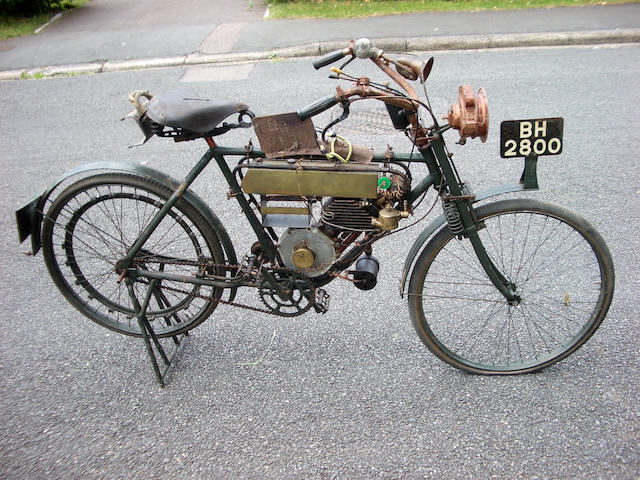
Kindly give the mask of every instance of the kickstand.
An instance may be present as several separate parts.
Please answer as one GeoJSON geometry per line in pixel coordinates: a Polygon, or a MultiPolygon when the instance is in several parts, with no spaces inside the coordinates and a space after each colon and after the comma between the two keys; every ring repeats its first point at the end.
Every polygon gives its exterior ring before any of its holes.
{"type": "Polygon", "coordinates": [[[152,280],[150,284],[141,306],[135,294],[132,283],[129,279],[125,279],[130,297],[140,328],[142,337],[157,380],[161,387],[165,387],[165,379],[168,373],[173,360],[181,349],[180,347],[185,344],[188,334],[177,335],[172,337],[175,347],[173,352],[169,358],[166,353],[148,320],[146,314],[147,309],[152,295],[159,295],[156,291],[157,280],[152,280]],[[159,356],[164,366],[161,371],[158,360],[159,356]]]}

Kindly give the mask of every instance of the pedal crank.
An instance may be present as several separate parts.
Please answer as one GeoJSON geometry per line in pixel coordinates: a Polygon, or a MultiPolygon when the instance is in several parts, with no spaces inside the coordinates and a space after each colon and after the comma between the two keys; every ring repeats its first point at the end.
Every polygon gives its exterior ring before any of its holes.
{"type": "Polygon", "coordinates": [[[313,306],[316,312],[324,314],[329,310],[330,299],[330,295],[323,289],[315,289],[315,296],[313,306]]]}

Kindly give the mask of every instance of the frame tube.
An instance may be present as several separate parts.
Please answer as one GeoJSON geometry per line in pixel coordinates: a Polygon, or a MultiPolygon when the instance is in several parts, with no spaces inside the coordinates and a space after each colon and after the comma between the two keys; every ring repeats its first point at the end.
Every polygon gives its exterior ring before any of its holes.
{"type": "Polygon", "coordinates": [[[213,152],[210,150],[206,152],[181,183],[173,194],[156,215],[134,243],[122,260],[119,266],[124,269],[129,268],[135,256],[140,250],[160,223],[168,213],[171,208],[175,205],[195,179],[209,163],[213,157],[213,152]]]}

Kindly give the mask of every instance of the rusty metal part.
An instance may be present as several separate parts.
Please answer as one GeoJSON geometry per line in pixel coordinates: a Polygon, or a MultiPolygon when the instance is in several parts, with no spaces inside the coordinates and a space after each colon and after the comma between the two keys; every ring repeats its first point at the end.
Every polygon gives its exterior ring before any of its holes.
{"type": "Polygon", "coordinates": [[[387,145],[387,149],[385,150],[384,157],[388,160],[393,160],[395,157],[394,150],[393,152],[393,147],[389,145],[387,145]]]}
{"type": "Polygon", "coordinates": [[[245,309],[257,312],[277,315],[274,311],[235,302],[232,302],[219,299],[206,295],[199,294],[195,294],[191,291],[184,290],[172,287],[169,287],[163,284],[160,288],[164,290],[170,291],[190,296],[196,298],[198,298],[218,304],[223,304],[231,306],[245,309]]]}
{"type": "Polygon", "coordinates": [[[476,96],[474,94],[471,85],[463,85],[459,87],[459,96],[458,101],[455,105],[451,106],[446,117],[444,117],[454,129],[458,130],[460,134],[460,143],[464,143],[467,138],[474,138],[479,137],[483,144],[487,139],[489,123],[488,104],[486,94],[483,88],[480,88],[476,96]]]}
{"type": "Polygon", "coordinates": [[[361,234],[361,232],[353,232],[348,235],[346,239],[344,239],[340,245],[336,248],[336,252],[337,256],[339,256],[345,251],[347,247],[357,239],[361,234]]]}
{"type": "Polygon", "coordinates": [[[394,61],[396,69],[403,77],[413,81],[419,79],[423,84],[425,79],[424,72],[427,66],[427,63],[421,60],[412,58],[401,57],[394,61]]]}
{"type": "Polygon", "coordinates": [[[410,114],[416,111],[418,107],[418,103],[410,99],[392,95],[369,86],[360,85],[344,91],[336,92],[336,98],[340,99],[342,98],[346,99],[354,96],[358,96],[362,98],[374,98],[385,103],[404,109],[410,114]]]}
{"type": "Polygon", "coordinates": [[[254,118],[253,125],[261,147],[267,158],[272,158],[302,155],[317,155],[321,154],[316,138],[316,133],[311,119],[301,120],[296,112],[290,113],[254,118]]]}
{"type": "Polygon", "coordinates": [[[377,202],[381,205],[388,202],[397,201],[401,200],[404,196],[406,191],[410,190],[410,180],[405,176],[394,173],[389,176],[391,182],[388,188],[380,193],[380,200],[377,202]]]}
{"type": "Polygon", "coordinates": [[[411,58],[401,57],[395,60],[385,57],[386,60],[394,64],[397,72],[405,78],[411,81],[420,80],[421,83],[424,83],[428,77],[432,68],[434,59],[432,57],[425,61],[415,58],[411,58]]]}
{"type": "Polygon", "coordinates": [[[367,147],[359,145],[350,144],[339,138],[328,141],[319,140],[319,143],[324,150],[328,152],[332,151],[344,158],[348,157],[350,150],[351,152],[349,162],[365,164],[370,164],[374,157],[374,151],[371,147],[367,147]]]}
{"type": "Polygon", "coordinates": [[[251,139],[249,139],[249,141],[247,145],[245,145],[245,158],[249,159],[250,158],[250,154],[254,151],[254,146],[251,139]]]}
{"type": "Polygon", "coordinates": [[[377,93],[368,95],[368,97],[384,102],[384,103],[396,106],[405,110],[408,117],[412,126],[417,125],[417,121],[415,113],[418,108],[418,104],[413,101],[408,99],[379,92],[375,92],[377,93]]]}
{"type": "Polygon", "coordinates": [[[413,142],[416,146],[420,149],[428,148],[433,137],[429,137],[427,131],[420,124],[412,130],[413,142]]]}
{"type": "Polygon", "coordinates": [[[446,195],[442,196],[442,200],[446,202],[446,201],[459,200],[465,200],[471,201],[475,200],[475,196],[474,194],[471,194],[467,195],[462,195],[458,196],[446,195]]]}
{"type": "MultiPolygon", "coordinates": [[[[399,85],[405,90],[411,99],[419,100],[419,97],[413,87],[407,82],[405,78],[389,67],[385,60],[378,58],[372,58],[371,60],[382,70],[389,76],[399,85]]],[[[418,108],[414,103],[414,109],[418,108]]]]}
{"type": "Polygon", "coordinates": [[[411,81],[416,81],[419,77],[419,73],[411,66],[400,62],[403,61],[408,61],[408,59],[401,58],[397,61],[393,62],[396,68],[396,71],[405,78],[411,81]]]}
{"type": "MultiPolygon", "coordinates": [[[[406,110],[411,116],[412,125],[417,124],[417,120],[414,115],[411,114],[417,111],[418,105],[414,100],[392,95],[390,95],[386,92],[376,89],[369,85],[359,84],[345,91],[338,87],[337,86],[335,96],[338,101],[348,101],[349,98],[356,96],[362,98],[373,98],[406,110]]],[[[393,71],[389,69],[393,74],[393,71]]]]}
{"type": "MultiPolygon", "coordinates": [[[[307,279],[295,272],[282,273],[277,271],[271,274],[272,278],[269,282],[265,278],[258,284],[258,295],[262,302],[276,315],[286,317],[293,317],[301,315],[308,311],[312,306],[316,306],[316,291],[312,283],[307,279]],[[272,283],[277,282],[277,287],[272,283]]],[[[323,309],[326,313],[327,308],[323,309]]]]}
{"type": "MultiPolygon", "coordinates": [[[[192,290],[186,290],[174,287],[170,287],[163,283],[160,286],[156,284],[156,288],[182,294],[193,298],[197,298],[214,303],[227,305],[261,313],[271,314],[281,316],[271,309],[267,309],[225,300],[207,295],[196,293],[192,290]]],[[[190,265],[200,267],[200,271],[204,271],[205,269],[222,268],[229,270],[236,270],[239,272],[248,267],[246,265],[214,264],[211,262],[202,262],[183,260],[176,260],[164,259],[161,261],[155,261],[151,259],[145,259],[145,263],[158,263],[169,264],[190,265]]],[[[257,269],[249,268],[254,272],[257,281],[260,269],[265,268],[271,272],[281,272],[287,274],[298,275],[294,270],[283,267],[272,266],[266,267],[259,265],[257,269]]],[[[310,283],[311,288],[312,298],[315,298],[315,288],[310,283]]],[[[260,285],[257,283],[251,286],[256,287],[260,285]]],[[[145,281],[137,280],[143,283],[148,283],[145,281]]]]}

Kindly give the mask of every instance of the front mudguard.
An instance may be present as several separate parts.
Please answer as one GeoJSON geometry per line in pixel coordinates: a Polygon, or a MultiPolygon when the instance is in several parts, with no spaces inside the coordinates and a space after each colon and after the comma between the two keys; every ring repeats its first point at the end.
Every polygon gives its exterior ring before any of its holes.
{"type": "MultiPolygon", "coordinates": [[[[406,282],[409,276],[418,254],[433,234],[437,232],[446,222],[446,217],[442,214],[431,222],[420,234],[412,246],[406,258],[400,283],[400,297],[404,298],[406,282]]],[[[476,194],[472,202],[476,203],[487,199],[499,195],[527,190],[537,189],[537,186],[532,188],[524,183],[509,185],[504,185],[492,188],[476,194]]]]}
{"type": "MultiPolygon", "coordinates": [[[[149,178],[161,182],[175,192],[180,184],[178,180],[155,169],[139,164],[104,161],[81,165],[65,173],[48,187],[42,194],[36,196],[16,211],[16,219],[20,243],[24,242],[30,235],[33,256],[41,249],[41,231],[45,206],[48,198],[58,186],[71,177],[93,171],[108,171],[130,173],[149,178]]],[[[200,197],[188,189],[183,195],[184,199],[192,205],[212,226],[222,245],[228,264],[237,264],[237,258],[235,250],[227,231],[217,216],[200,197]]]]}

